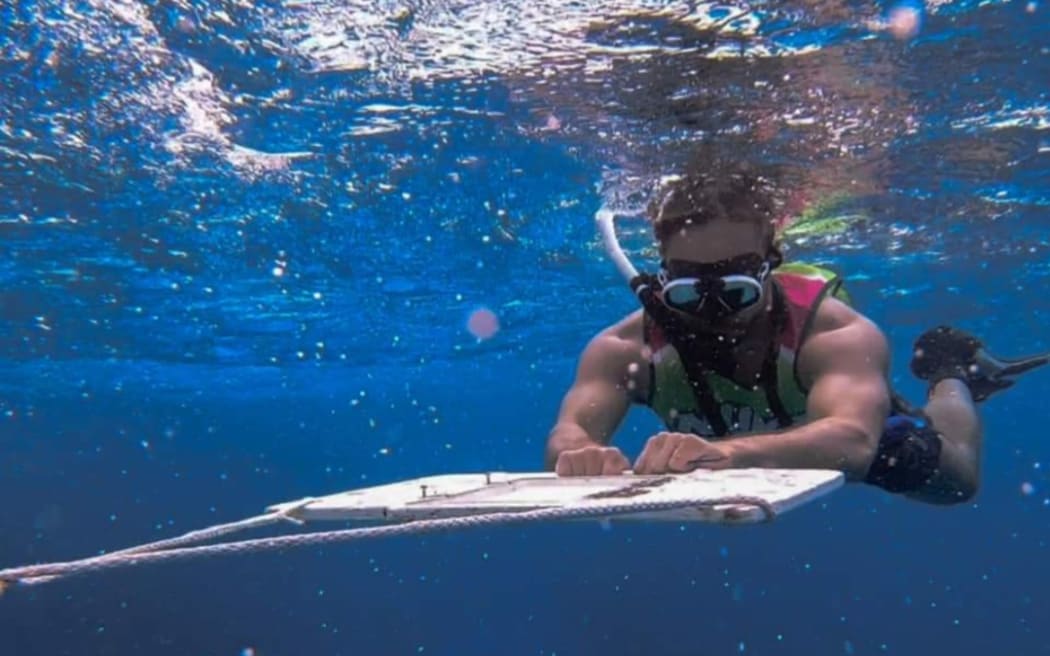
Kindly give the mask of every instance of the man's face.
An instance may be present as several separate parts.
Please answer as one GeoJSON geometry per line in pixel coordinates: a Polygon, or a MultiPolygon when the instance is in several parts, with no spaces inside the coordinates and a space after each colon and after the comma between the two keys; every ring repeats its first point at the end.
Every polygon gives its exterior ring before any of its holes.
{"type": "MultiPolygon", "coordinates": [[[[676,232],[665,241],[662,252],[665,261],[691,262],[701,264],[708,264],[755,252],[764,257],[768,254],[769,248],[768,236],[757,226],[752,223],[721,220],[715,220],[698,226],[688,226],[676,232]]],[[[764,291],[763,301],[729,316],[723,327],[730,333],[747,327],[757,318],[767,314],[771,309],[770,281],[768,277],[763,285],[764,291]]],[[[748,272],[739,271],[745,275],[754,275],[748,272]]]]}

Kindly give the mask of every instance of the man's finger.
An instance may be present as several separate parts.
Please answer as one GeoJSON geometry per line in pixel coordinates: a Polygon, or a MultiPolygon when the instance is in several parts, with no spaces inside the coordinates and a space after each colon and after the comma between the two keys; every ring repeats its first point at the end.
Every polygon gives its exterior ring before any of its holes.
{"type": "Polygon", "coordinates": [[[603,475],[620,475],[625,470],[629,468],[630,464],[622,453],[617,450],[605,457],[601,473],[603,475]]]}
{"type": "Polygon", "coordinates": [[[583,474],[588,476],[592,476],[600,474],[603,467],[604,455],[601,449],[591,449],[586,454],[586,462],[583,474]]]}
{"type": "Polygon", "coordinates": [[[638,474],[648,474],[653,472],[656,462],[657,454],[666,442],[668,438],[667,433],[660,433],[653,436],[649,439],[635,463],[634,468],[634,472],[638,474]]]}
{"type": "Polygon", "coordinates": [[[696,447],[696,445],[685,441],[682,441],[677,444],[675,449],[669,457],[667,463],[667,470],[676,473],[685,473],[693,470],[701,466],[699,461],[705,453],[705,449],[696,447]]]}
{"type": "Polygon", "coordinates": [[[653,455],[650,462],[650,473],[658,474],[665,473],[669,470],[669,461],[681,442],[679,439],[669,437],[659,443],[658,448],[653,455]]]}
{"type": "Polygon", "coordinates": [[[555,473],[559,476],[572,476],[572,459],[570,455],[566,453],[561,453],[556,462],[555,473]]]}

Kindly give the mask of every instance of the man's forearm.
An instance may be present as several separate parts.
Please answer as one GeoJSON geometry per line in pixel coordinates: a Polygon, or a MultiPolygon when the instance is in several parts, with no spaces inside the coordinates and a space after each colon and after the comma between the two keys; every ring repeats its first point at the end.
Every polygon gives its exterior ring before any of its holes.
{"type": "Polygon", "coordinates": [[[731,438],[719,443],[728,449],[734,468],[758,467],[763,468],[799,468],[830,469],[842,471],[850,478],[856,480],[864,478],[876,451],[878,436],[873,437],[856,424],[834,418],[826,418],[792,429],[777,433],[767,433],[731,438]]]}
{"type": "Polygon", "coordinates": [[[601,446],[600,442],[591,437],[582,427],[573,423],[559,423],[551,431],[548,438],[544,461],[547,470],[553,470],[557,462],[558,456],[563,451],[582,448],[589,446],[601,446]]]}

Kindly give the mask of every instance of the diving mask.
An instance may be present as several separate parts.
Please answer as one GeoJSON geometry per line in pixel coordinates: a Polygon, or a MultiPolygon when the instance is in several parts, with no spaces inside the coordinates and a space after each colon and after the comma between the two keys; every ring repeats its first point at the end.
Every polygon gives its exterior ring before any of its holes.
{"type": "Polygon", "coordinates": [[[759,302],[763,296],[763,284],[772,270],[771,261],[756,253],[749,253],[713,263],[700,263],[676,260],[666,262],[657,277],[661,288],[662,301],[671,308],[695,316],[716,320],[749,308],[759,302]]]}

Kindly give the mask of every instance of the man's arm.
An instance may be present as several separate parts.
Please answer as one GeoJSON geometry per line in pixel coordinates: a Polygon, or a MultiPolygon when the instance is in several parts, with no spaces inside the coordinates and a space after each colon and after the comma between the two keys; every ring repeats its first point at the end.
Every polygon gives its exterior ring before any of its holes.
{"type": "Polygon", "coordinates": [[[800,364],[800,376],[812,385],[807,401],[808,424],[773,434],[763,434],[730,439],[717,444],[727,449],[731,467],[812,468],[841,470],[852,480],[861,480],[865,477],[876,452],[890,408],[890,393],[886,378],[889,359],[888,347],[883,333],[870,321],[835,301],[828,300],[825,307],[835,304],[815,328],[815,334],[805,343],[800,364]],[[831,324],[821,331],[821,323],[831,324]]]}
{"type": "Polygon", "coordinates": [[[592,339],[581,355],[574,383],[563,400],[556,423],[549,435],[545,456],[545,464],[548,469],[554,469],[560,452],[608,444],[629,409],[639,376],[644,370],[636,344],[607,330],[592,339]]]}

